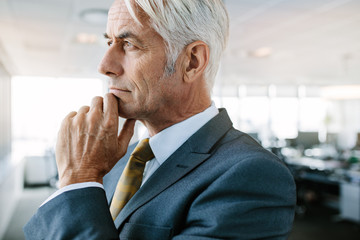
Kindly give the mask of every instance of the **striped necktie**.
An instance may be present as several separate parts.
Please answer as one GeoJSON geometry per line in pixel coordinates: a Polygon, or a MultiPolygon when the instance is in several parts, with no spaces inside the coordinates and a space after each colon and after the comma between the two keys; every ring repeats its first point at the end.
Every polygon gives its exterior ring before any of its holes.
{"type": "Polygon", "coordinates": [[[138,190],[140,187],[142,182],[143,174],[146,162],[154,158],[154,155],[150,147],[148,137],[140,142],[138,144],[132,153],[126,166],[118,182],[110,207],[110,211],[113,219],[115,220],[120,211],[138,190]]]}

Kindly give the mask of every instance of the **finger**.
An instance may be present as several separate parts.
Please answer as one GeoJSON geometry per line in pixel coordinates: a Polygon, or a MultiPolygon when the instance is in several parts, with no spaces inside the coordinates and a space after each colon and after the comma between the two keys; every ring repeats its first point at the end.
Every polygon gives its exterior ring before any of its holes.
{"type": "Polygon", "coordinates": [[[136,120],[132,119],[127,119],[124,124],[122,129],[118,137],[118,139],[119,149],[121,153],[119,154],[125,154],[125,152],[134,133],[134,128],[136,120]]]}
{"type": "Polygon", "coordinates": [[[105,117],[110,117],[114,116],[118,117],[118,102],[116,98],[113,94],[109,93],[107,93],[104,98],[104,109],[105,117]]]}
{"type": "Polygon", "coordinates": [[[75,111],[70,112],[67,116],[66,116],[64,120],[67,119],[74,118],[72,117],[76,116],[77,112],[75,111]]]}
{"type": "Polygon", "coordinates": [[[64,118],[61,124],[61,126],[58,132],[58,138],[57,145],[60,144],[59,138],[60,140],[61,136],[66,136],[66,134],[68,131],[68,130],[73,118],[75,117],[77,113],[76,111],[72,111],[64,118]]]}
{"type": "Polygon", "coordinates": [[[62,127],[69,124],[70,121],[71,123],[71,121],[77,114],[77,112],[75,111],[73,111],[68,114],[66,116],[63,120],[61,125],[62,127]]]}
{"type": "Polygon", "coordinates": [[[78,127],[83,126],[84,122],[84,120],[87,116],[87,114],[89,111],[90,107],[88,106],[82,106],[78,111],[75,117],[73,117],[72,125],[75,127],[76,126],[78,127]]]}
{"type": "Polygon", "coordinates": [[[92,100],[90,108],[90,111],[101,111],[102,113],[103,109],[103,98],[99,96],[95,97],[92,100]]]}
{"type": "Polygon", "coordinates": [[[85,114],[89,112],[90,108],[89,106],[82,106],[78,111],[77,115],[78,113],[78,115],[83,114],[85,114]]]}

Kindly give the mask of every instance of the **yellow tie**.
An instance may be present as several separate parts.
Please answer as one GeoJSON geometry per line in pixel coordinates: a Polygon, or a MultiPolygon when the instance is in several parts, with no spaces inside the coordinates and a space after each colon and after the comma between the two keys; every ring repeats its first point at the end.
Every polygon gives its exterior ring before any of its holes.
{"type": "Polygon", "coordinates": [[[138,144],[132,153],[126,166],[118,182],[110,207],[110,211],[114,221],[121,210],[137,191],[140,187],[142,182],[143,174],[146,162],[154,158],[154,155],[150,147],[149,143],[149,139],[147,138],[138,143],[138,144]]]}

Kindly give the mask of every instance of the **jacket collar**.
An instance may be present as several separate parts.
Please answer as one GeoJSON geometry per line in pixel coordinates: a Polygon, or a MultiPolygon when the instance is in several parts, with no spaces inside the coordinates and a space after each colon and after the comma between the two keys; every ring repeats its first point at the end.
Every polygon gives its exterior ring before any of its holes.
{"type": "MultiPolygon", "coordinates": [[[[211,156],[211,151],[220,140],[232,126],[232,123],[225,109],[220,109],[219,115],[217,115],[206,124],[168,158],[146,182],[130,200],[125,206],[115,220],[116,227],[119,228],[128,217],[141,206],[148,202],[176,182],[211,156]]],[[[116,184],[116,180],[112,179],[115,183],[112,187],[110,193],[106,193],[109,200],[113,194],[116,184]]],[[[122,163],[119,167],[120,171],[115,171],[121,173],[126,163],[122,163]]],[[[117,175],[118,178],[121,175],[117,175]]]]}

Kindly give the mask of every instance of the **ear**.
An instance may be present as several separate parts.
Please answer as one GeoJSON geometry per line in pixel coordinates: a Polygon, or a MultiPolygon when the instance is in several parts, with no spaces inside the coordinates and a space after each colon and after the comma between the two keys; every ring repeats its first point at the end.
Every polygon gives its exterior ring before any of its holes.
{"type": "Polygon", "coordinates": [[[208,64],[209,60],[210,53],[208,45],[202,41],[195,41],[187,46],[185,50],[185,61],[183,66],[184,68],[184,81],[189,83],[194,81],[198,79],[198,78],[202,76],[208,64]]]}

